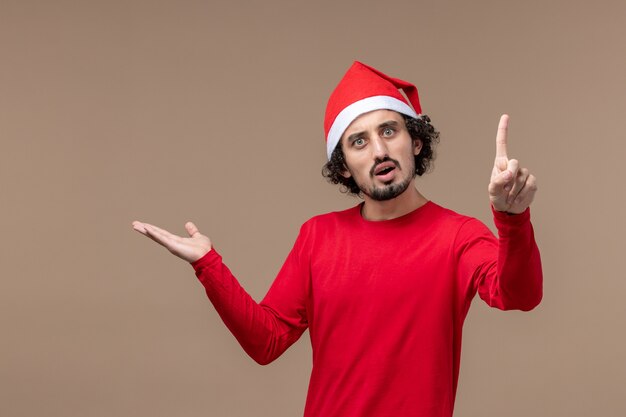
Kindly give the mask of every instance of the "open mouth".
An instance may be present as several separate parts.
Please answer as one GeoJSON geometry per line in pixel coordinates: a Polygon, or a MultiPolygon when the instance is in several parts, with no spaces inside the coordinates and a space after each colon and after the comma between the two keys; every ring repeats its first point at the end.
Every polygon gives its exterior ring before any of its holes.
{"type": "Polygon", "coordinates": [[[389,174],[394,171],[395,171],[396,167],[396,164],[392,161],[388,160],[378,164],[378,165],[374,167],[372,174],[379,177],[385,176],[389,174]]]}
{"type": "Polygon", "coordinates": [[[394,170],[395,170],[395,167],[386,167],[378,171],[374,174],[378,176],[383,176],[389,173],[394,170]]]}

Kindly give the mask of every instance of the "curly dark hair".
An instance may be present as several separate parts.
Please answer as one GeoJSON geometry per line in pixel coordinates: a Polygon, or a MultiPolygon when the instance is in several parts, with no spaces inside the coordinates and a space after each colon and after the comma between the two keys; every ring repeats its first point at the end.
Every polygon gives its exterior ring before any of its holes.
{"type": "MultiPolygon", "coordinates": [[[[431,123],[431,119],[426,115],[421,115],[418,119],[402,114],[408,131],[413,140],[419,139],[422,143],[422,148],[419,154],[415,156],[415,175],[420,176],[432,169],[434,159],[435,159],[434,147],[439,141],[439,133],[431,123]]],[[[341,141],[331,155],[330,160],[322,167],[322,174],[330,183],[342,185],[341,191],[350,194],[357,196],[361,196],[362,192],[352,177],[347,178],[342,175],[347,169],[341,141]]]]}

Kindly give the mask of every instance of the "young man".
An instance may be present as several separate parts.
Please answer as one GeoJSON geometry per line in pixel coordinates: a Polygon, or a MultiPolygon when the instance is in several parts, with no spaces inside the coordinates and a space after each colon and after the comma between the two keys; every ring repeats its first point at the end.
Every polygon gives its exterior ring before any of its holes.
{"type": "Polygon", "coordinates": [[[542,274],[539,253],[535,243],[528,208],[536,192],[535,179],[513,159],[508,159],[506,148],[508,115],[501,118],[496,139],[496,156],[488,192],[498,232],[498,239],[478,220],[454,213],[424,198],[413,185],[414,177],[426,172],[438,134],[422,114],[416,88],[411,84],[388,76],[356,61],[331,95],[327,108],[325,126],[329,161],[323,173],[333,182],[343,184],[348,191],[363,196],[363,203],[351,209],[317,216],[306,222],[275,281],[261,303],[254,301],[241,287],[211,245],[192,223],[185,224],[190,237],[179,237],[152,225],[134,221],[134,229],[158,242],[184,260],[191,262],[213,305],[246,352],[259,363],[266,364],[277,358],[309,328],[313,352],[313,365],[304,417],[427,416],[452,416],[458,377],[463,323],[475,293],[492,306],[502,309],[530,310],[539,303],[542,295],[542,274]]]}

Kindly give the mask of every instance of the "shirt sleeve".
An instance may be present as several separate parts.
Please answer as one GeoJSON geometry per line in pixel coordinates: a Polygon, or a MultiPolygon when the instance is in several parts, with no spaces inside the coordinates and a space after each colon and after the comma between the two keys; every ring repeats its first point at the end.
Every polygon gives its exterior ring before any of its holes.
{"type": "Polygon", "coordinates": [[[475,219],[468,220],[461,226],[455,243],[459,277],[463,282],[467,282],[468,295],[465,299],[469,302],[476,292],[489,306],[504,310],[515,309],[525,311],[531,310],[539,304],[542,298],[543,281],[540,254],[534,238],[529,209],[522,213],[514,215],[496,211],[492,209],[495,223],[498,233],[497,239],[484,224],[475,219]]]}
{"type": "Polygon", "coordinates": [[[302,240],[300,235],[264,300],[259,304],[247,293],[223,262],[221,256],[213,249],[200,259],[192,263],[196,275],[204,287],[207,295],[225,324],[238,341],[247,354],[260,364],[268,364],[278,357],[301,336],[308,326],[306,313],[307,289],[307,274],[301,263],[302,240]]]}

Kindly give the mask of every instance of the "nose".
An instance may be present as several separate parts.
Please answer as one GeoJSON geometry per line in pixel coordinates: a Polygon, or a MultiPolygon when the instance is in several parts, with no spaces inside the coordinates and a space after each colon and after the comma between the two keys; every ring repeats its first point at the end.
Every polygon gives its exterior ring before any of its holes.
{"type": "Polygon", "coordinates": [[[386,141],[382,137],[375,136],[372,141],[372,145],[371,147],[373,154],[374,159],[382,159],[388,156],[388,150],[386,141]]]}

